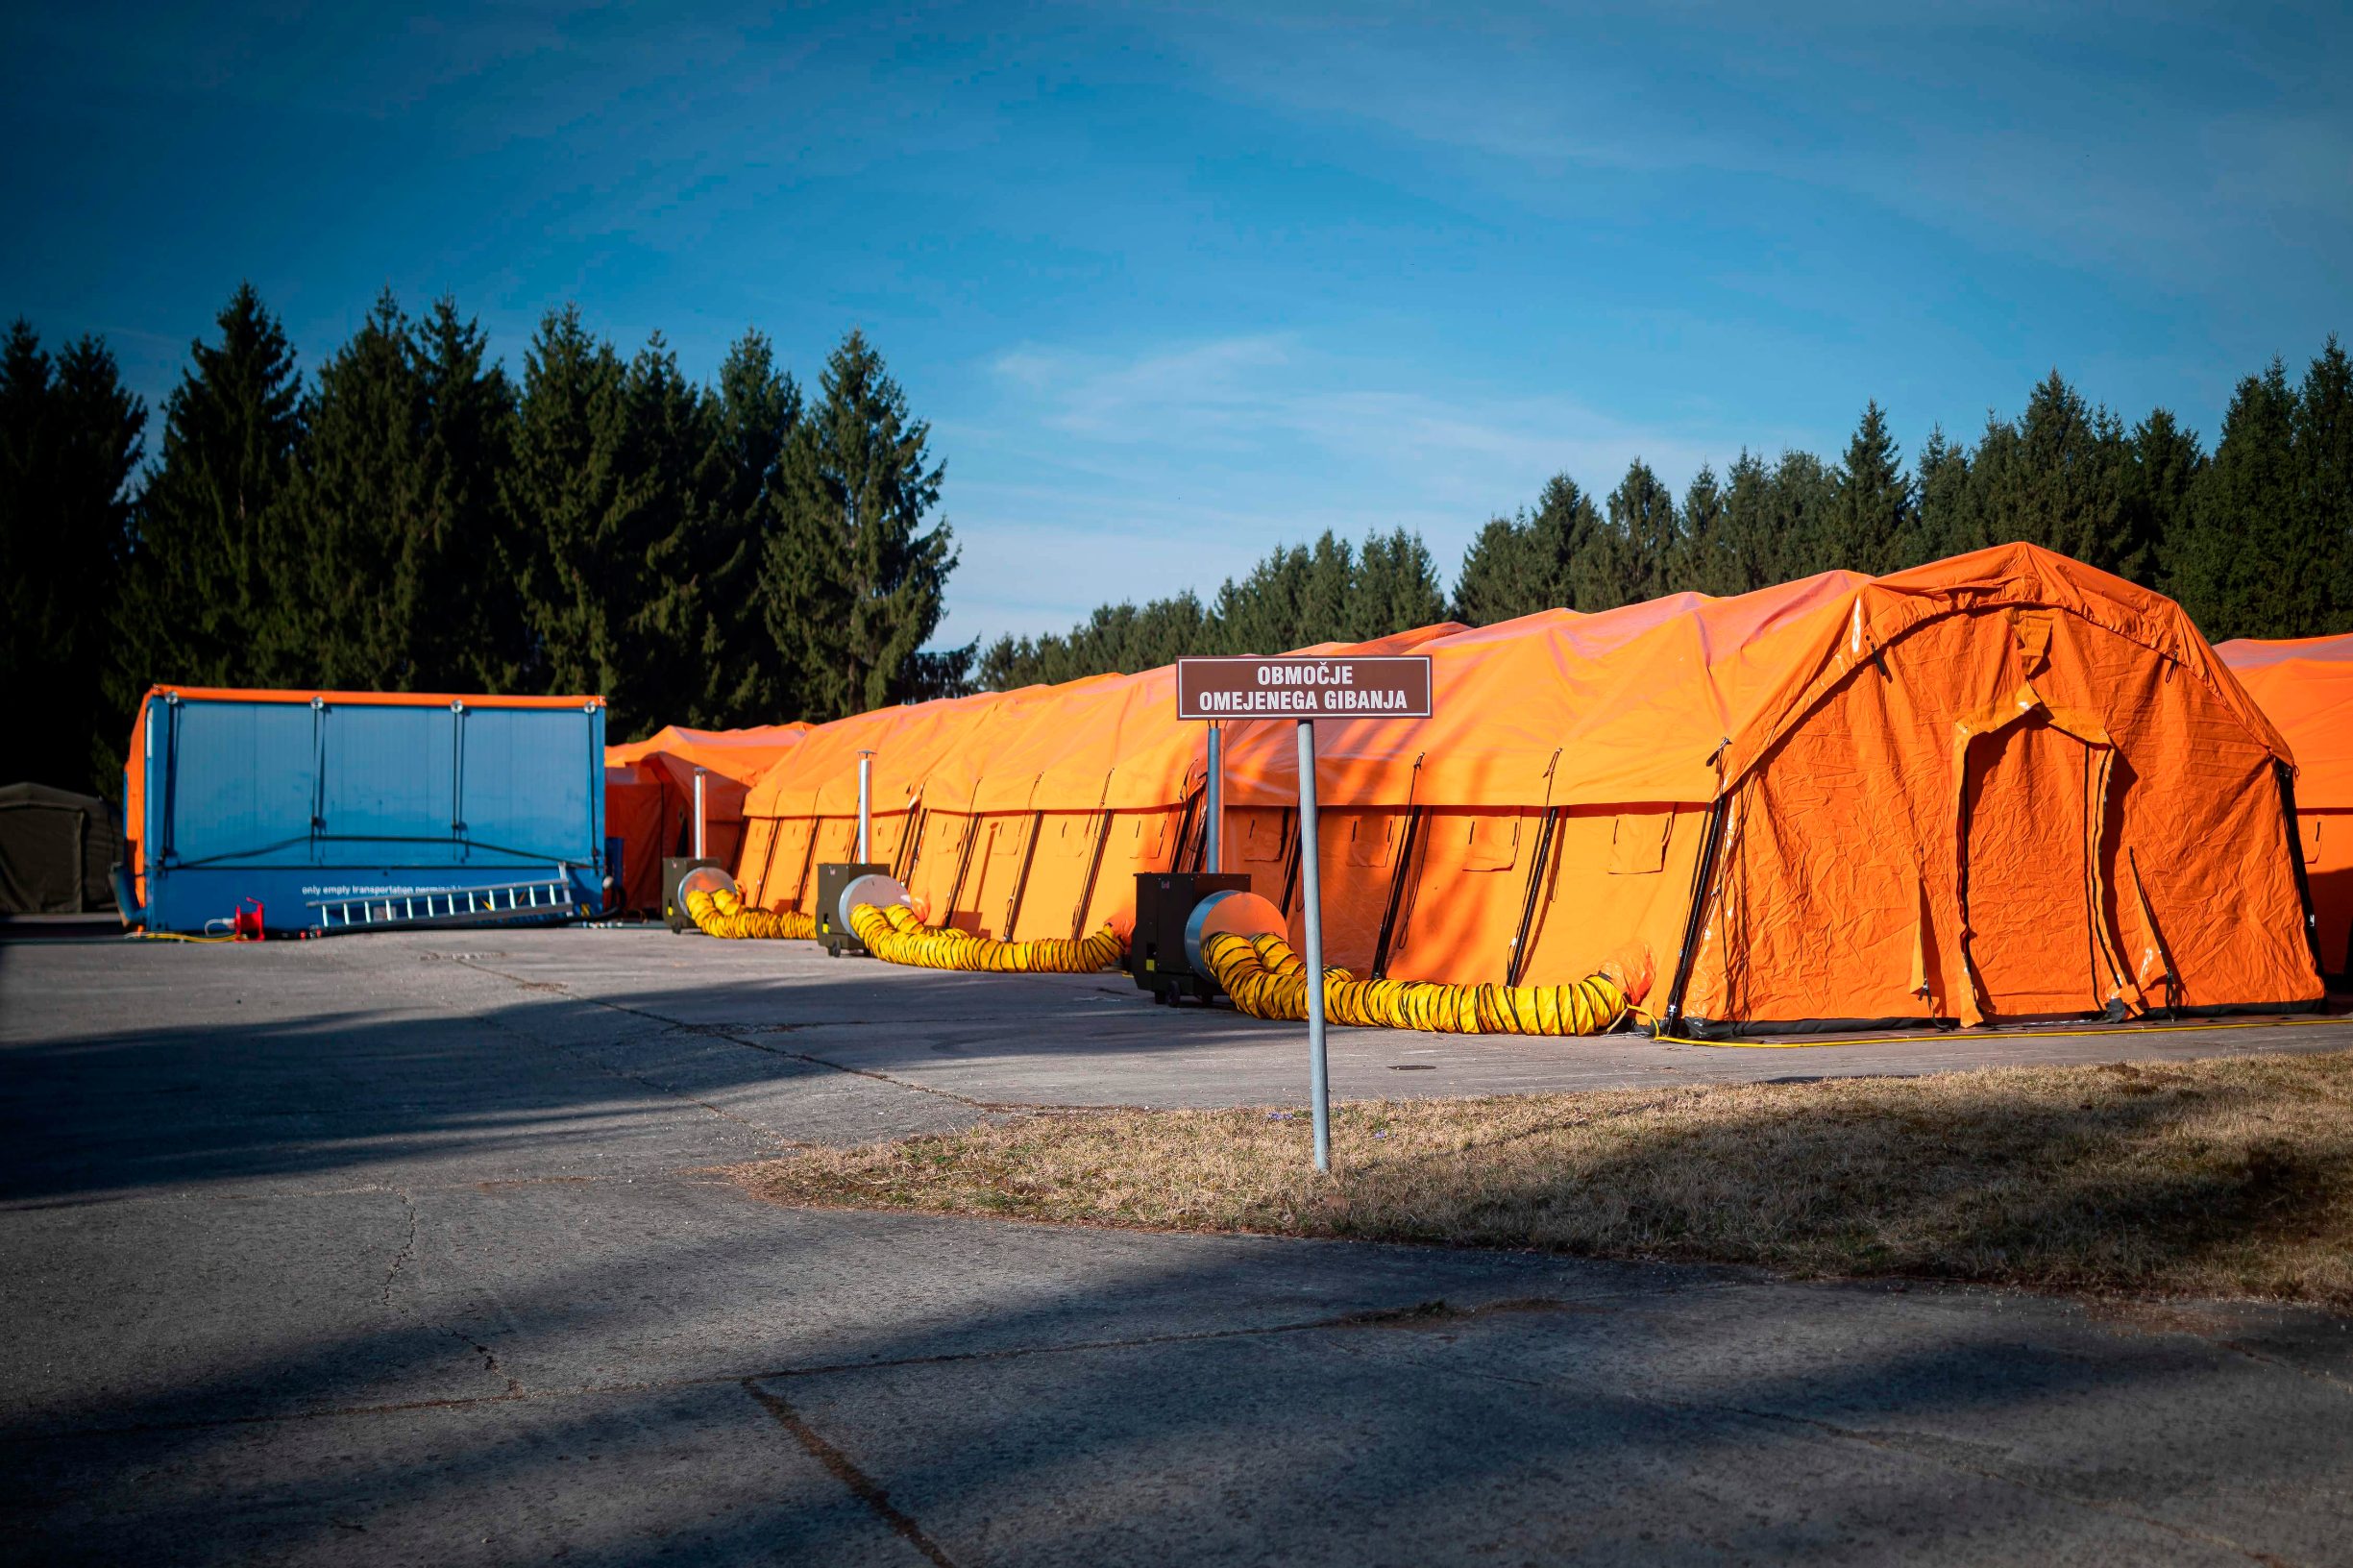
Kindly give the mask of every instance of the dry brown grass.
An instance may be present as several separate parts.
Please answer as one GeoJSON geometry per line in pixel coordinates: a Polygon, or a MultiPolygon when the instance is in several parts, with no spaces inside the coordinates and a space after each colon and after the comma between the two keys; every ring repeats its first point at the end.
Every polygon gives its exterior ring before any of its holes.
{"type": "Polygon", "coordinates": [[[1356,1102],[1335,1108],[1335,1176],[1313,1175],[1305,1113],[1263,1110],[1057,1114],[743,1166],[735,1174],[757,1194],[788,1205],[894,1209],[1111,1226],[1513,1247],[1622,1258],[1751,1263],[1801,1274],[1937,1277],[2038,1287],[2302,1299],[2353,1309],[2353,1052],[2321,1055],[1990,1070],[1953,1075],[1469,1099],[1356,1102]]]}

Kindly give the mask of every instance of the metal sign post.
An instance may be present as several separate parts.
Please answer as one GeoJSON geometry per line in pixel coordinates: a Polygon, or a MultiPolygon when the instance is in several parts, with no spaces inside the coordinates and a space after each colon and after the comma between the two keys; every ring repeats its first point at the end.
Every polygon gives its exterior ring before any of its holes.
{"type": "Polygon", "coordinates": [[[1213,874],[1222,871],[1221,860],[1223,805],[1221,742],[1221,726],[1213,723],[1208,732],[1207,741],[1206,820],[1203,870],[1213,874]]]}
{"type": "Polygon", "coordinates": [[[1390,656],[1182,658],[1177,663],[1178,719],[1210,721],[1208,802],[1211,813],[1205,850],[1208,870],[1218,870],[1222,803],[1221,722],[1239,717],[1290,717],[1296,727],[1303,931],[1314,1165],[1322,1173],[1331,1169],[1331,1153],[1316,784],[1315,719],[1431,718],[1434,709],[1433,661],[1426,655],[1390,656]]]}
{"type": "Polygon", "coordinates": [[[1319,860],[1314,725],[1311,718],[1296,723],[1302,899],[1306,956],[1306,1003],[1310,1051],[1310,1084],[1315,1168],[1321,1173],[1330,1171],[1330,1133],[1319,860]]]}

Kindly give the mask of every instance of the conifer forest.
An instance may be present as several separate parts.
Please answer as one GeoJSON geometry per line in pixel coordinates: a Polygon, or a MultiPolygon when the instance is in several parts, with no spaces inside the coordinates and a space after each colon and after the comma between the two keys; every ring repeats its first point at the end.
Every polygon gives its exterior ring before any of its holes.
{"type": "Polygon", "coordinates": [[[1835,568],[1880,574],[1995,543],[2029,540],[2179,599],[2210,639],[2312,636],[2353,628],[2353,368],[2333,337],[2301,368],[2275,359],[2241,380],[2211,441],[2158,408],[2134,421],[2091,400],[2055,371],[1977,430],[1936,431],[1906,455],[1870,400],[1842,453],[1742,452],[1698,472],[1678,495],[1639,459],[1619,477],[1555,475],[1519,510],[1485,522],[1448,578],[1417,534],[1395,527],[1282,546],[1215,590],[1103,606],[1065,633],[935,648],[958,549],[943,509],[944,460],[873,343],[849,331],[804,386],[757,331],[738,338],[707,386],[687,377],[659,334],[626,354],[568,306],[545,317],[515,370],[493,357],[479,327],[447,299],[412,315],[387,294],[341,347],[306,371],[264,300],[245,285],[230,298],[159,410],[130,394],[103,339],[45,343],[34,323],[15,321],[0,355],[0,672],[20,705],[1,741],[0,780],[30,779],[115,796],[133,705],[150,684],[605,695],[617,742],[670,723],[707,727],[836,718],[881,704],[1145,668],[1192,652],[1260,652],[1374,636],[1449,619],[1479,625],[1556,606],[1592,612],[1683,590],[1725,596],[1835,568]]]}

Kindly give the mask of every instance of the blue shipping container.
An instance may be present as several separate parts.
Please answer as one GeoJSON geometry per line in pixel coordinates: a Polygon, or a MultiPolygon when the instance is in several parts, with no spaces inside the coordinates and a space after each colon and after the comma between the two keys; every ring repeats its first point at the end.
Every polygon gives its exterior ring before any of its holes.
{"type": "Polygon", "coordinates": [[[143,701],[127,767],[133,887],[151,931],[196,932],[257,900],[273,934],[324,929],[377,909],[400,921],[453,905],[448,895],[560,884],[579,914],[601,911],[605,899],[602,769],[604,709],[601,698],[530,698],[157,688],[143,701]]]}

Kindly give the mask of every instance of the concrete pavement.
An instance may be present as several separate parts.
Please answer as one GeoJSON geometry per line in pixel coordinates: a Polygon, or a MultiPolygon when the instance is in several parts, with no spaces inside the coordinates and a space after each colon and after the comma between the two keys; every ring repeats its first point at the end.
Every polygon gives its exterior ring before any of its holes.
{"type": "MultiPolygon", "coordinates": [[[[789,1149],[959,1125],[1017,1104],[1295,1102],[1298,1031],[1149,1006],[1113,979],[937,976],[825,958],[800,943],[722,943],[644,930],[446,933],[232,948],[112,943],[0,943],[0,1558],[21,1561],[1068,1563],[1132,1562],[2353,1561],[2353,1332],[2328,1315],[2259,1307],[2087,1305],[1971,1290],[1794,1284],[1739,1272],[1345,1244],[1094,1232],[918,1216],[789,1211],[750,1201],[711,1168],[789,1149]]],[[[1335,1087],[1352,1096],[1934,1069],[1984,1053],[2076,1060],[2353,1044],[2353,1027],[2334,1024],[2172,1036],[1911,1042],[1797,1052],[1338,1034],[1335,1087]]]]}

